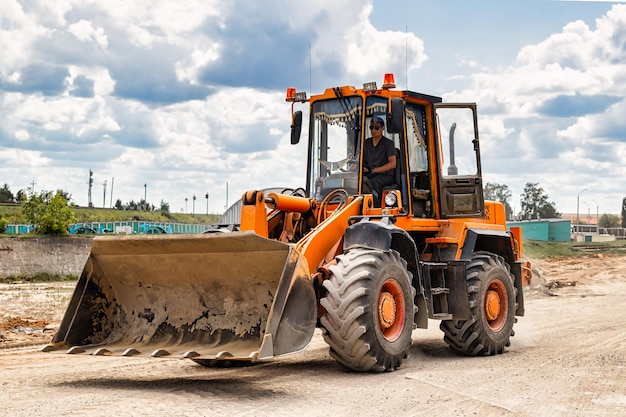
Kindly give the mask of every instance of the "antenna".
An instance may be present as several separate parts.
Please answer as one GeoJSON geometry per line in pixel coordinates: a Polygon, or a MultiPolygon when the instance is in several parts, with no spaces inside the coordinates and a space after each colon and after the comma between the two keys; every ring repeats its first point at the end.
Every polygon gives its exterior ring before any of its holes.
{"type": "Polygon", "coordinates": [[[408,91],[408,25],[406,25],[405,28],[405,90],[408,91]]]}
{"type": "Polygon", "coordinates": [[[311,43],[309,40],[309,96],[313,95],[312,94],[312,56],[311,47],[311,43]]]}

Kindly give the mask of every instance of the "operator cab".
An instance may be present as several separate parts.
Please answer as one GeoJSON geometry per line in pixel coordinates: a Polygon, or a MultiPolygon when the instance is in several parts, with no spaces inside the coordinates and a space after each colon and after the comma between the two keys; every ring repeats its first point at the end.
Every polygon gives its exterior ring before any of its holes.
{"type": "MultiPolygon", "coordinates": [[[[294,103],[310,101],[309,132],[306,191],[309,196],[320,202],[339,193],[345,197],[361,194],[373,194],[363,171],[362,145],[370,135],[369,124],[376,115],[385,121],[383,136],[392,140],[396,151],[396,165],[393,183],[383,188],[383,195],[393,189],[399,201],[392,203],[398,210],[398,215],[411,215],[416,218],[428,218],[438,216],[444,217],[465,216],[480,216],[484,214],[475,104],[441,104],[441,98],[414,92],[390,90],[396,86],[386,78],[382,89],[378,89],[375,83],[366,83],[361,90],[349,86],[330,88],[323,93],[307,99],[305,93],[296,93],[294,88],[288,90],[287,100],[294,103]]],[[[293,112],[292,144],[298,143],[302,125],[302,112],[293,112]]],[[[389,207],[388,202],[382,201],[382,206],[389,207]]]]}
{"type": "MultiPolygon", "coordinates": [[[[371,192],[367,182],[363,180],[362,156],[361,152],[364,141],[370,136],[369,126],[374,116],[380,117],[384,120],[389,120],[389,99],[385,97],[370,95],[364,97],[360,95],[344,96],[339,89],[335,89],[337,96],[331,99],[315,101],[311,104],[310,131],[310,139],[308,157],[309,170],[307,179],[309,195],[320,202],[333,191],[339,189],[345,190],[348,195],[371,192]]],[[[383,136],[392,140],[397,151],[396,170],[394,174],[394,183],[385,188],[401,188],[403,180],[403,136],[401,131],[395,132],[390,131],[389,124],[385,122],[383,136]]]]}

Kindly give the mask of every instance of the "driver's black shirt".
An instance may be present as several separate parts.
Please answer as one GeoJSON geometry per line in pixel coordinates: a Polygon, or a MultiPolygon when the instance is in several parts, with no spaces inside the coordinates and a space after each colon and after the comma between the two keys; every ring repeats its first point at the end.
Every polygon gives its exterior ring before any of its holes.
{"type": "MultiPolygon", "coordinates": [[[[396,151],[394,143],[392,140],[383,136],[376,147],[373,144],[372,138],[366,138],[364,145],[364,152],[363,156],[364,164],[370,171],[374,168],[384,165],[388,162],[389,157],[396,156],[396,151]]],[[[391,170],[385,172],[393,172],[393,168],[391,170]]]]}

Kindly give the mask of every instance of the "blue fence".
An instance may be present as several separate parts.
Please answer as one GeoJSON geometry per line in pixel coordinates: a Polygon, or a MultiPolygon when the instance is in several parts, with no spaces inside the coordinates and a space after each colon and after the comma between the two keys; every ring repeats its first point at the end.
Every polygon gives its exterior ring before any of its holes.
{"type": "Polygon", "coordinates": [[[10,234],[26,234],[32,232],[34,228],[32,225],[24,225],[20,224],[18,225],[8,225],[7,224],[5,233],[10,234]]]}
{"type": "MultiPolygon", "coordinates": [[[[209,229],[211,225],[196,224],[174,223],[147,222],[141,221],[122,221],[120,222],[95,222],[79,223],[71,225],[69,230],[70,234],[106,234],[110,233],[125,234],[193,234],[201,233],[209,229]]],[[[14,225],[7,225],[5,233],[10,234],[26,234],[32,232],[34,228],[32,225],[14,225]]]]}

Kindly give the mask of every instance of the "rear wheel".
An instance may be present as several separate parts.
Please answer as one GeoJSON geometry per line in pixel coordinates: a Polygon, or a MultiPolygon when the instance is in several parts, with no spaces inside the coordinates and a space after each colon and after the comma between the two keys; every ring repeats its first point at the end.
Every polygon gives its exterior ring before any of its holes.
{"type": "Polygon", "coordinates": [[[382,252],[374,250],[355,249],[337,257],[337,264],[330,267],[331,277],[323,283],[327,293],[320,303],[327,311],[320,321],[324,331],[324,338],[330,347],[330,354],[339,362],[350,369],[358,371],[390,371],[399,367],[403,359],[407,357],[410,345],[415,307],[413,303],[415,292],[411,284],[411,275],[406,268],[406,263],[396,251],[382,252]]]}
{"type": "Polygon", "coordinates": [[[475,252],[467,268],[467,281],[470,309],[472,318],[468,320],[457,320],[443,321],[440,326],[445,335],[443,340],[454,350],[470,356],[503,354],[505,347],[510,346],[510,337],[514,335],[513,326],[515,322],[516,301],[516,292],[509,266],[501,256],[486,252],[475,252]]]}

